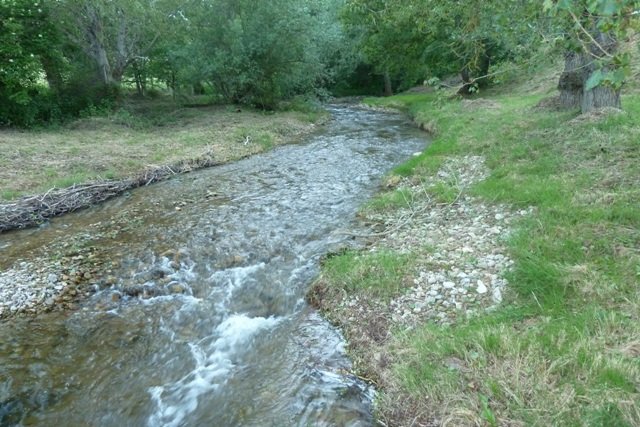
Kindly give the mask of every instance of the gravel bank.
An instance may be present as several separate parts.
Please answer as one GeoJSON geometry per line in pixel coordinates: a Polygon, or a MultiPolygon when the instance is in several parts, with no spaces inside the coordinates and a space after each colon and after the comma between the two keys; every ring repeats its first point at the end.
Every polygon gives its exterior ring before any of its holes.
{"type": "Polygon", "coordinates": [[[419,183],[401,182],[398,187],[408,188],[414,196],[410,202],[410,207],[374,215],[368,214],[365,221],[381,224],[391,232],[383,232],[368,250],[372,251],[390,250],[415,255],[417,267],[411,273],[404,292],[390,301],[379,301],[357,295],[346,297],[337,303],[337,318],[347,322],[359,322],[363,318],[385,317],[384,324],[408,327],[427,321],[450,324],[460,317],[472,316],[483,310],[490,310],[501,302],[508,283],[504,276],[513,263],[506,253],[504,242],[509,235],[511,223],[521,217],[529,214],[530,210],[515,211],[504,205],[489,205],[465,193],[469,187],[485,178],[489,173],[481,157],[467,156],[448,160],[435,176],[419,183]],[[458,196],[453,203],[440,203],[429,196],[431,188],[444,185],[457,190],[458,196]]]}
{"type": "MultiPolygon", "coordinates": [[[[378,388],[386,390],[393,401],[394,376],[389,370],[398,354],[392,349],[392,331],[409,330],[426,322],[446,325],[494,308],[501,303],[509,287],[505,275],[513,264],[507,253],[505,244],[514,222],[531,213],[531,209],[515,210],[500,204],[488,204],[468,193],[470,187],[488,176],[489,172],[482,157],[474,156],[448,158],[437,173],[419,182],[401,181],[395,187],[409,190],[408,208],[388,210],[382,213],[364,212],[363,222],[381,225],[384,231],[365,236],[374,239],[369,241],[368,251],[388,251],[411,254],[411,268],[403,275],[401,292],[391,299],[373,297],[365,291],[352,292],[337,288],[320,277],[308,295],[309,301],[321,309],[326,316],[343,330],[359,373],[373,380],[378,388]],[[444,186],[453,190],[456,195],[454,202],[444,203],[433,196],[444,186]]],[[[405,412],[402,408],[407,403],[392,401],[382,405],[382,417],[398,418],[385,412],[405,412]]]]}
{"type": "Polygon", "coordinates": [[[327,281],[323,274],[308,294],[309,302],[318,307],[328,319],[340,327],[347,338],[349,349],[359,375],[371,380],[379,390],[386,391],[381,396],[379,419],[391,422],[399,420],[410,422],[416,403],[397,389],[396,376],[393,371],[394,361],[402,357],[402,349],[396,348],[394,336],[429,322],[444,326],[494,308],[502,302],[509,285],[504,276],[514,263],[508,256],[505,244],[515,222],[531,213],[532,209],[516,210],[502,204],[489,204],[469,194],[470,187],[486,178],[489,172],[482,157],[473,156],[447,158],[437,173],[418,182],[407,180],[398,181],[395,187],[408,190],[408,208],[390,210],[380,213],[363,212],[363,223],[380,225],[383,231],[362,236],[369,239],[367,251],[411,254],[411,266],[402,277],[401,291],[392,298],[373,297],[367,290],[349,291],[327,281]],[[455,198],[447,203],[434,197],[445,186],[455,198]]]}
{"type": "Polygon", "coordinates": [[[57,309],[74,309],[76,301],[91,294],[98,288],[94,282],[95,270],[85,262],[85,256],[79,255],[74,259],[69,259],[53,262],[49,259],[34,259],[29,262],[23,261],[0,273],[0,320],[19,315],[32,315],[57,309]]]}

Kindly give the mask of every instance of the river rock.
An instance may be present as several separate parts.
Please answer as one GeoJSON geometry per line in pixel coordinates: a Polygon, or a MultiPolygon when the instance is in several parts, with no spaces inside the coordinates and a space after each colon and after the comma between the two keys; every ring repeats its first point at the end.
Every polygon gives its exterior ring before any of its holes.
{"type": "Polygon", "coordinates": [[[476,289],[478,294],[483,294],[487,293],[488,290],[486,286],[482,280],[478,280],[477,283],[477,287],[476,289]]]}
{"type": "Polygon", "coordinates": [[[136,297],[144,293],[144,287],[141,285],[130,285],[128,286],[122,287],[121,291],[124,294],[132,297],[136,297]]]}
{"type": "Polygon", "coordinates": [[[186,290],[185,286],[179,283],[175,283],[170,285],[169,286],[169,292],[173,294],[183,294],[187,291],[186,290]]]}

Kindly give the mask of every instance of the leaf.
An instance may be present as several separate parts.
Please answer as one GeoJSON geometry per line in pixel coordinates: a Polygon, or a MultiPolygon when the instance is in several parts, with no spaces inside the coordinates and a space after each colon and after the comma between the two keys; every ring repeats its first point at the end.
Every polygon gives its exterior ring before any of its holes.
{"type": "Polygon", "coordinates": [[[619,68],[612,72],[608,73],[607,74],[607,80],[611,85],[612,86],[617,89],[621,88],[626,79],[626,74],[624,69],[623,68],[619,68]]]}
{"type": "Polygon", "coordinates": [[[614,0],[602,0],[600,3],[600,13],[603,15],[607,16],[611,16],[619,11],[619,9],[618,2],[614,0]]]}
{"type": "Polygon", "coordinates": [[[573,7],[574,6],[572,1],[570,0],[559,0],[556,7],[561,10],[571,10],[573,7]]]}
{"type": "Polygon", "coordinates": [[[604,79],[604,75],[602,71],[603,70],[596,70],[596,71],[592,73],[592,74],[587,81],[585,89],[587,90],[591,90],[596,87],[600,85],[604,79]]]}

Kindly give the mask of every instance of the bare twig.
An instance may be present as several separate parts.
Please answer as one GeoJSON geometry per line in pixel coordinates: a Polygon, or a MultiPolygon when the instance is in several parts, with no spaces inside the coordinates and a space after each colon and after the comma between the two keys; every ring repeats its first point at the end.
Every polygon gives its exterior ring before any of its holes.
{"type": "Polygon", "coordinates": [[[0,232],[37,225],[52,217],[84,208],[116,196],[130,189],[151,184],[168,178],[174,175],[217,164],[209,154],[192,161],[183,161],[176,164],[150,168],[135,176],[115,181],[101,181],[75,185],[64,189],[52,188],[41,195],[27,196],[17,201],[0,205],[0,232]]]}
{"type": "MultiPolygon", "coordinates": [[[[599,43],[595,39],[584,27],[575,14],[570,10],[568,11],[572,18],[578,26],[579,28],[597,48],[606,56],[610,58],[614,58],[614,56],[610,53],[599,43]]],[[[598,56],[591,54],[596,57],[598,56]]],[[[589,49],[584,49],[587,50],[589,49]]]]}

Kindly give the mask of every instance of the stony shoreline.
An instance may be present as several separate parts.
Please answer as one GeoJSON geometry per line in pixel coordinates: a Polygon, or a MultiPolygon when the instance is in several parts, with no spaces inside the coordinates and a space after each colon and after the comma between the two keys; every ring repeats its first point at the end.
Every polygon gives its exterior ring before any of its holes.
{"type": "Polygon", "coordinates": [[[56,308],[71,309],[75,308],[74,302],[93,293],[94,289],[89,283],[93,277],[91,272],[64,266],[60,263],[38,267],[39,262],[33,262],[22,261],[17,266],[0,273],[0,320],[13,316],[23,314],[33,315],[53,310],[56,308]]]}
{"type": "MultiPolygon", "coordinates": [[[[47,312],[72,310],[77,309],[79,302],[99,290],[112,285],[114,280],[110,275],[111,264],[92,243],[107,235],[124,231],[136,215],[134,211],[92,228],[87,236],[75,236],[71,239],[59,239],[43,246],[36,253],[17,260],[0,271],[0,322],[19,316],[32,316],[47,312]]],[[[120,180],[90,183],[73,187],[70,196],[68,189],[50,191],[44,194],[26,197],[13,202],[0,203],[0,233],[15,229],[34,226],[52,217],[92,206],[117,196],[130,189],[169,179],[173,176],[242,159],[262,152],[266,149],[254,143],[242,148],[243,152],[232,157],[219,160],[210,152],[196,158],[184,160],[172,165],[152,167],[133,177],[120,180]]],[[[305,135],[313,132],[327,120],[323,119],[315,123],[310,123],[296,129],[275,143],[274,147],[297,142],[305,135]]],[[[176,202],[175,210],[180,211],[184,202],[176,202]]],[[[138,289],[133,287],[128,291],[137,295],[138,289]]]]}
{"type": "MultiPolygon", "coordinates": [[[[321,277],[309,294],[309,300],[344,331],[358,370],[362,375],[372,379],[384,392],[395,386],[388,381],[388,370],[395,356],[388,348],[392,330],[408,330],[426,322],[447,325],[494,308],[501,303],[504,293],[509,291],[505,275],[514,262],[507,255],[505,244],[514,222],[531,213],[531,209],[515,210],[501,204],[488,204],[468,194],[469,187],[489,176],[482,156],[449,157],[436,174],[419,182],[403,180],[396,185],[412,194],[409,207],[375,214],[365,214],[363,220],[367,223],[381,224],[386,232],[371,234],[375,237],[366,250],[373,252],[390,250],[402,254],[410,254],[414,259],[413,266],[404,278],[402,291],[389,300],[374,298],[364,292],[348,292],[343,289],[335,290],[321,277]],[[444,185],[454,188],[459,193],[453,202],[445,203],[432,196],[432,189],[444,185]]],[[[393,422],[402,411],[397,407],[402,401],[383,403],[381,417],[393,422]]]]}

